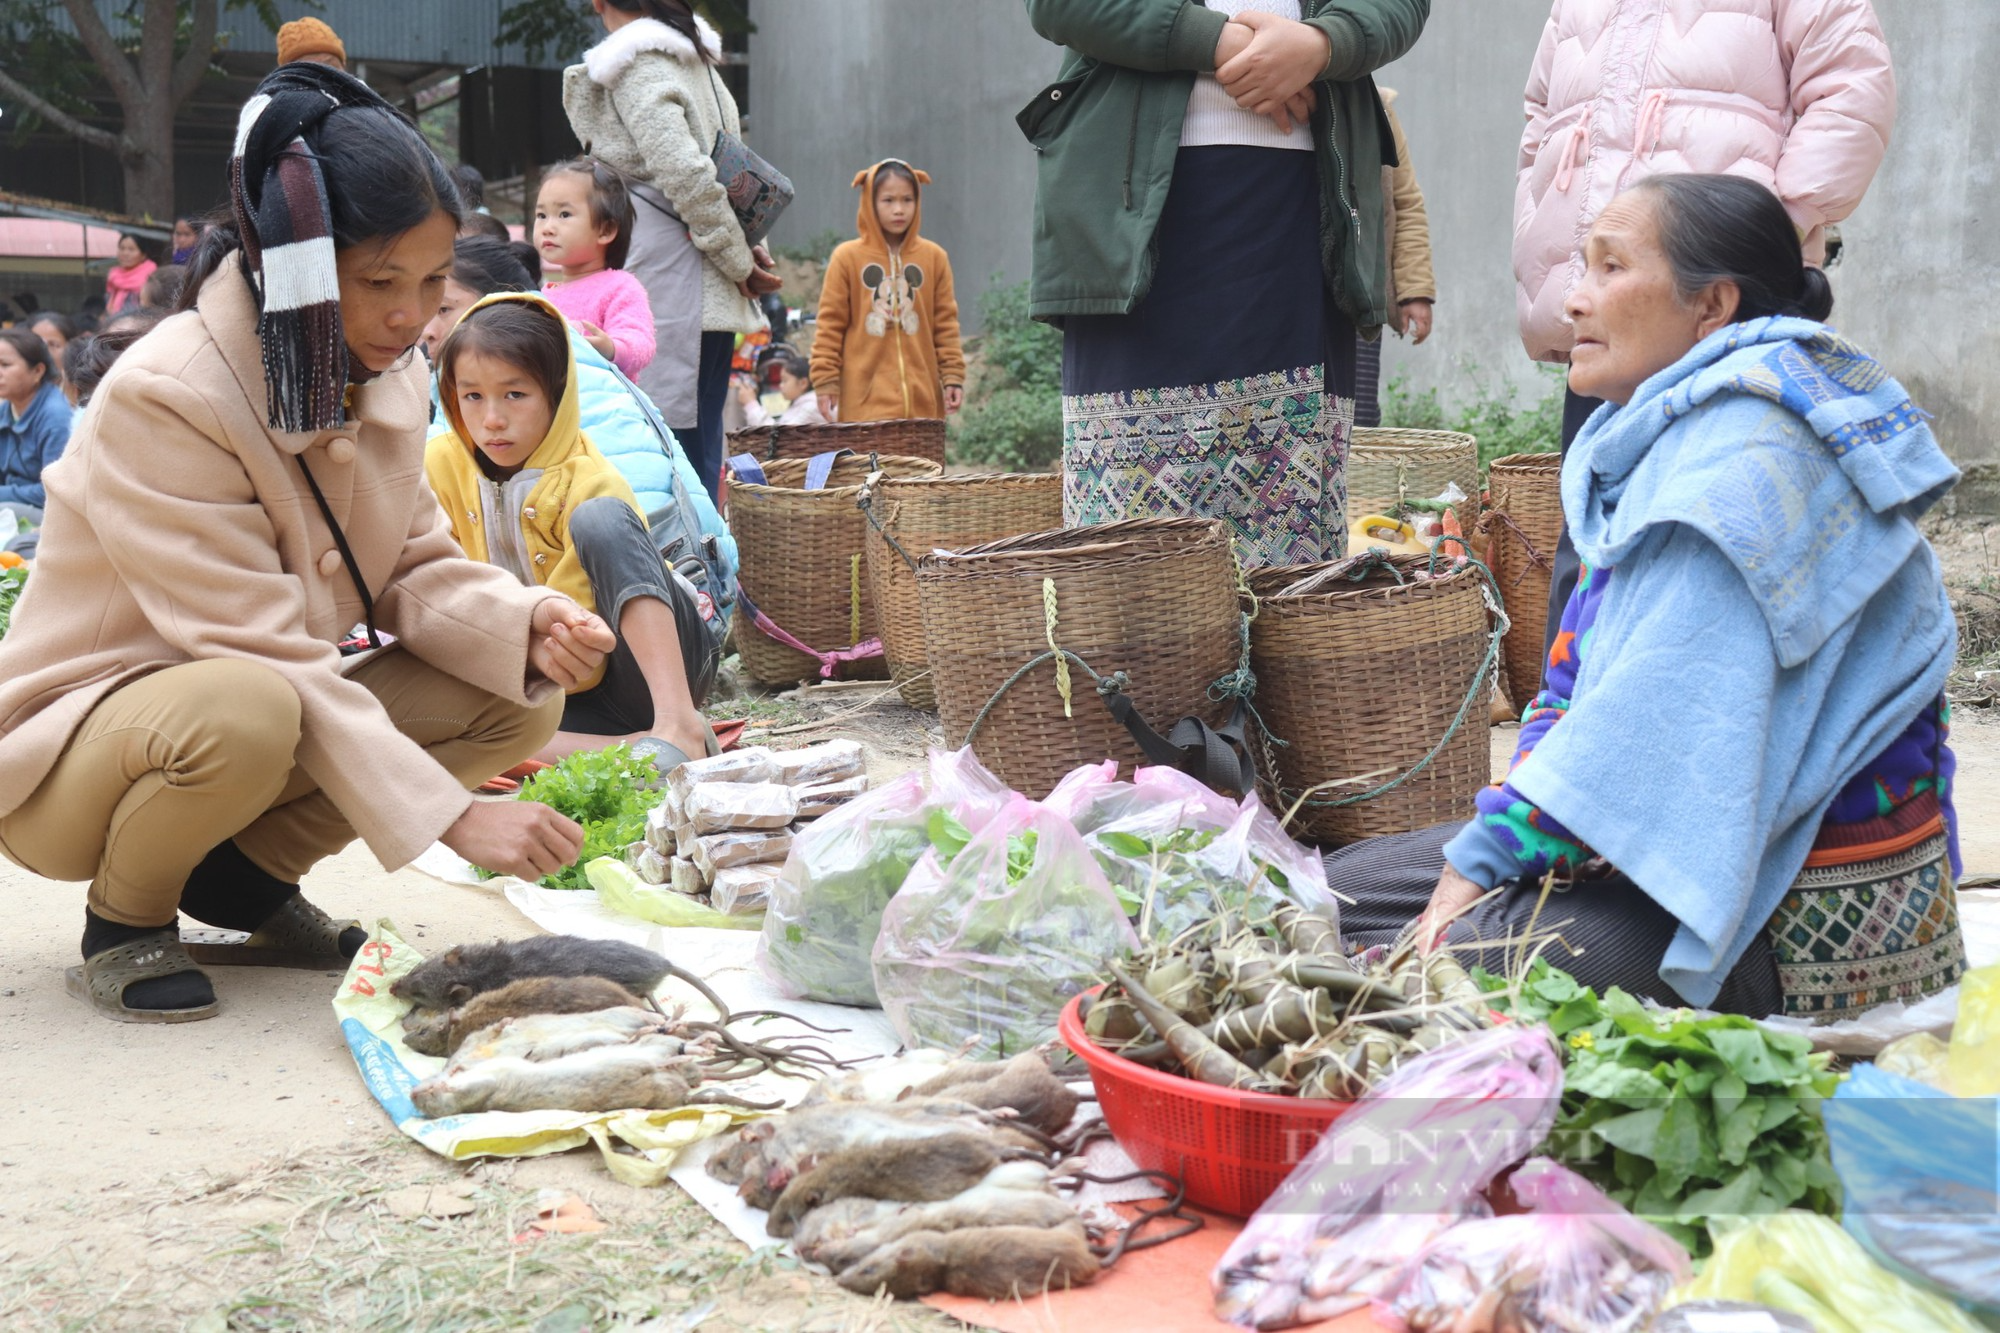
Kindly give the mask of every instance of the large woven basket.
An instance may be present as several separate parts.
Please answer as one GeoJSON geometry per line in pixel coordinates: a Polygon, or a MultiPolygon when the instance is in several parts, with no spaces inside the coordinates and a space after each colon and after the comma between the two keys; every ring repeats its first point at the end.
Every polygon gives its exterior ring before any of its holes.
{"type": "Polygon", "coordinates": [[[937,703],[928,661],[914,562],[934,550],[961,551],[990,541],[1059,528],[1063,517],[1062,478],[1055,474],[998,474],[960,477],[885,479],[861,499],[870,520],[864,552],[870,593],[879,614],[885,661],[906,703],[915,708],[936,709],[937,703]]]}
{"type": "Polygon", "coordinates": [[[1490,511],[1481,518],[1489,536],[1488,561],[1499,584],[1511,627],[1505,639],[1505,678],[1510,701],[1523,708],[1540,688],[1553,561],[1563,530],[1560,484],[1560,454],[1515,454],[1496,460],[1489,469],[1490,511]]]}
{"type": "Polygon", "coordinates": [[[1143,719],[1162,734],[1183,716],[1196,715],[1217,724],[1229,706],[1210,698],[1209,687],[1238,667],[1241,641],[1235,562],[1225,528],[1213,519],[1132,520],[1006,539],[960,553],[924,555],[917,570],[929,662],[947,741],[956,745],[991,704],[971,743],[980,760],[1014,789],[1039,799],[1073,768],[1108,758],[1135,765],[1147,762],[1127,731],[1113,719],[1084,670],[1070,666],[1071,715],[1066,717],[1055,661],[1043,661],[1004,687],[1053,640],[1104,677],[1125,673],[1125,691],[1143,719]]]}
{"type": "MultiPolygon", "coordinates": [[[[878,636],[878,620],[862,566],[866,520],[855,504],[862,484],[876,467],[889,477],[936,477],[940,466],[919,458],[852,456],[836,461],[824,490],[804,490],[807,460],[779,460],[764,464],[768,485],[732,481],[728,519],[740,551],[739,585],[758,610],[793,637],[821,653],[845,649],[878,636]]],[[[821,674],[820,661],[763,634],[744,616],[736,617],[733,637],[746,669],[761,684],[789,684],[821,674]]],[[[838,673],[847,678],[881,678],[886,674],[880,656],[842,664],[838,673]]]]}
{"type": "Polygon", "coordinates": [[[810,425],[776,425],[737,431],[727,437],[726,455],[748,454],[760,460],[806,459],[828,451],[843,449],[886,457],[914,457],[942,465],[945,461],[946,423],[941,419],[916,418],[865,422],[810,425]]]}
{"type": "Polygon", "coordinates": [[[1257,678],[1257,706],[1265,724],[1285,745],[1272,748],[1261,785],[1267,802],[1283,816],[1302,795],[1312,792],[1290,826],[1298,837],[1330,847],[1470,817],[1475,795],[1490,779],[1486,660],[1493,624],[1480,589],[1484,576],[1471,566],[1435,579],[1418,580],[1431,561],[1425,556],[1384,556],[1357,569],[1359,580],[1338,577],[1337,571],[1356,562],[1263,569],[1251,574],[1251,588],[1259,600],[1251,630],[1252,666],[1257,678]],[[1388,792],[1350,805],[1331,804],[1378,789],[1422,760],[1442,740],[1442,748],[1422,769],[1388,792]],[[1313,574],[1335,575],[1313,585],[1313,574]]]}
{"type": "Polygon", "coordinates": [[[1463,532],[1469,534],[1478,516],[1479,470],[1476,437],[1459,432],[1386,428],[1355,428],[1346,468],[1349,520],[1376,514],[1390,514],[1400,498],[1433,499],[1455,483],[1467,499],[1455,507],[1463,532]]]}

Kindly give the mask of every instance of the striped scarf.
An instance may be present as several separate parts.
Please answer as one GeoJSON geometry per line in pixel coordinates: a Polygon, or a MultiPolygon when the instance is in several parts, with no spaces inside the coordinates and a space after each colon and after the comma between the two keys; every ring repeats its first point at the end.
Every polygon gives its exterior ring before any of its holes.
{"type": "Polygon", "coordinates": [[[297,434],[342,426],[350,360],[340,319],[334,236],[323,173],[305,136],[335,109],[389,105],[359,80],[320,64],[292,63],[266,77],[241,111],[230,167],[231,200],[246,262],[260,305],[259,331],[268,397],[268,423],[275,429],[297,434]]]}

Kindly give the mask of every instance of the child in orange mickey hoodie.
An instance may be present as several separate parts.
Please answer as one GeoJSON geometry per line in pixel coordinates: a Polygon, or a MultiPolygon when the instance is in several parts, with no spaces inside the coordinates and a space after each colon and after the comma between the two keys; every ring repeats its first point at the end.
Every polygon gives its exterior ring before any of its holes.
{"type": "Polygon", "coordinates": [[[943,248],[920,236],[920,188],[931,178],[903,161],[888,158],[856,176],[854,184],[862,191],[858,214],[859,239],[844,242],[833,252],[825,280],[811,356],[812,383],[823,413],[842,422],[938,417],[957,412],[963,403],[965,366],[950,262],[943,248]]]}

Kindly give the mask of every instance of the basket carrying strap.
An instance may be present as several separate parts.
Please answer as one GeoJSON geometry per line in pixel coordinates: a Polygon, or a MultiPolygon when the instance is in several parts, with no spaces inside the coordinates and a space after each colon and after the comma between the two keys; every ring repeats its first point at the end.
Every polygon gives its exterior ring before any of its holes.
{"type": "Polygon", "coordinates": [[[834,467],[839,459],[853,454],[853,450],[844,448],[814,455],[808,462],[805,479],[804,489],[811,491],[824,489],[830,478],[834,467]]]}
{"type": "Polygon", "coordinates": [[[819,664],[819,675],[830,680],[841,663],[860,661],[881,657],[885,651],[880,636],[863,640],[848,647],[826,652],[811,647],[786,630],[757,607],[750,594],[738,584],[738,606],[748,613],[755,628],[776,642],[815,659],[819,664]]]}
{"type": "Polygon", "coordinates": [[[752,454],[738,454],[727,459],[727,467],[739,480],[756,485],[768,485],[765,473],[760,463],[752,454]]]}
{"type": "Polygon", "coordinates": [[[1141,716],[1129,696],[1118,690],[1099,692],[1112,716],[1126,729],[1145,756],[1154,764],[1182,771],[1216,792],[1246,795],[1255,789],[1255,769],[1246,740],[1246,711],[1240,698],[1221,727],[1213,727],[1195,716],[1183,717],[1163,739],[1141,716]]]}

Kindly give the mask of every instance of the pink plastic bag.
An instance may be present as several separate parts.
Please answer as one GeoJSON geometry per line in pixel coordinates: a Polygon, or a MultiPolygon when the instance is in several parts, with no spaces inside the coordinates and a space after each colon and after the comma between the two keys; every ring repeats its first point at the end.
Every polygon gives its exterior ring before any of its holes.
{"type": "Polygon", "coordinates": [[[1247,1327],[1274,1329],[1331,1318],[1393,1295],[1402,1284],[1410,1259],[1428,1243],[1462,1220],[1490,1213],[1481,1193],[1499,1173],[1523,1158],[1545,1139],[1554,1122],[1562,1085],[1561,1061],[1545,1029],[1509,1025],[1467,1038],[1421,1056],[1383,1080],[1333,1123],[1233,1243],[1210,1277],[1218,1317],[1247,1327]]]}
{"type": "Polygon", "coordinates": [[[1547,1158],[1532,1158],[1510,1181],[1513,1194],[1530,1213],[1463,1222],[1426,1244],[1409,1269],[1400,1290],[1380,1310],[1385,1322],[1408,1333],[1492,1333],[1513,1329],[1587,1329],[1595,1333],[1632,1333],[1646,1326],[1673,1288],[1691,1276],[1689,1257],[1675,1241],[1633,1215],[1582,1178],[1547,1158]]]}
{"type": "Polygon", "coordinates": [[[809,1000],[877,1006],[870,958],[885,906],[902,887],[913,866],[932,848],[932,816],[942,811],[969,829],[981,826],[1011,793],[965,749],[931,752],[927,771],[907,773],[803,828],[795,838],[780,877],[771,891],[757,950],[758,967],[790,995],[809,1000]]]}
{"type": "Polygon", "coordinates": [[[1006,1058],[1056,1038],[1058,1015],[1070,998],[1102,979],[1105,960],[1134,950],[1139,941],[1081,838],[1065,817],[1015,794],[944,867],[941,853],[928,853],[884,912],[873,956],[875,991],[896,1032],[909,1047],[954,1050],[970,1040],[974,1058],[1006,1058]]]}

